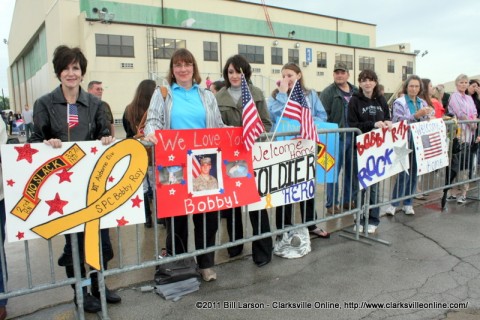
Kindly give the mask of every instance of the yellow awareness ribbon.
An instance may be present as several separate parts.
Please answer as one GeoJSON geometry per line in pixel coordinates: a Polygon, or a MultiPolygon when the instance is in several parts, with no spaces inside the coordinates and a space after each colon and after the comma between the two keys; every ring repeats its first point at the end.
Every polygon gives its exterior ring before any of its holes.
{"type": "Polygon", "coordinates": [[[100,240],[99,236],[100,224],[100,219],[115,210],[128,201],[142,184],[147,171],[148,163],[148,156],[145,148],[141,143],[134,139],[125,139],[113,145],[106,150],[98,160],[92,172],[88,183],[87,198],[87,207],[65,216],[63,216],[32,228],[32,231],[44,238],[49,239],[63,232],[85,223],[85,261],[96,270],[100,270],[100,240]],[[128,168],[119,182],[106,191],[106,185],[115,164],[127,156],[130,156],[128,168]]]}
{"type": "Polygon", "coordinates": [[[270,193],[268,193],[265,198],[266,203],[265,208],[271,208],[273,207],[271,201],[272,201],[272,197],[270,193]]]}
{"type": "Polygon", "coordinates": [[[40,166],[31,176],[24,189],[22,198],[18,202],[10,213],[25,221],[26,221],[39,203],[40,201],[38,196],[43,182],[56,172],[62,169],[69,169],[81,160],[85,155],[84,151],[76,144],[74,144],[66,151],[63,154],[49,160],[40,166]]]}

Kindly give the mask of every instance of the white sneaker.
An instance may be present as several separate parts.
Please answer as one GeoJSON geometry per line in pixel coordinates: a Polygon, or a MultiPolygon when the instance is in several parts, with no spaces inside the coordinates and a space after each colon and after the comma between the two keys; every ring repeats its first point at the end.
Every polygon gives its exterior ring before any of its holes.
{"type": "Polygon", "coordinates": [[[467,202],[465,201],[467,201],[465,196],[461,196],[457,198],[457,203],[459,204],[463,204],[467,202]]]}
{"type": "MultiPolygon", "coordinates": [[[[363,231],[363,225],[360,225],[359,228],[359,233],[362,233],[363,231]]],[[[356,232],[356,227],[358,226],[354,225],[353,232],[356,232]]]]}
{"type": "Polygon", "coordinates": [[[215,272],[212,268],[208,268],[204,269],[199,269],[199,271],[204,281],[208,282],[214,280],[216,280],[217,276],[215,272]]]}
{"type": "Polygon", "coordinates": [[[415,213],[413,207],[410,205],[405,205],[403,208],[404,213],[407,215],[414,215],[415,213]]]}
{"type": "Polygon", "coordinates": [[[370,225],[369,223],[368,228],[368,230],[367,230],[369,234],[372,234],[376,232],[377,226],[375,225],[370,225]]]}
{"type": "Polygon", "coordinates": [[[389,205],[386,210],[385,213],[390,216],[394,216],[395,215],[396,207],[395,207],[391,205],[389,205]]]}

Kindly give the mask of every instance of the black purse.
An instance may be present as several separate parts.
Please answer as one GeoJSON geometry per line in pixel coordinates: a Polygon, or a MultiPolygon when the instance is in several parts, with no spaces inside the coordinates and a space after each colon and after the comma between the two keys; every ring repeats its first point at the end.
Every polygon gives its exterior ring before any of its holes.
{"type": "Polygon", "coordinates": [[[456,154],[462,151],[462,143],[461,143],[459,138],[458,137],[454,137],[452,143],[452,154],[456,154]]]}
{"type": "MultiPolygon", "coordinates": [[[[156,267],[156,271],[154,277],[156,284],[161,285],[177,282],[192,278],[200,278],[197,264],[194,257],[188,257],[183,259],[165,263],[160,265],[156,267]]],[[[182,241],[179,239],[185,251],[186,251],[182,241]]],[[[166,257],[160,256],[160,258],[170,257],[169,255],[164,256],[166,257]]],[[[174,236],[178,237],[177,235],[174,236]]]]}

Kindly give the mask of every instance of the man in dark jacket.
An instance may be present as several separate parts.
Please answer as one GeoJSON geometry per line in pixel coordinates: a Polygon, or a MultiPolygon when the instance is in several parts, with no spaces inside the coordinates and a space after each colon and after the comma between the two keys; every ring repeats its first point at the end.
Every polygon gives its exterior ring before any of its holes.
{"type": "MultiPolygon", "coordinates": [[[[342,62],[337,62],[334,66],[334,82],[321,92],[320,99],[328,115],[327,122],[337,123],[340,129],[348,127],[347,116],[348,104],[353,94],[359,90],[348,81],[349,77],[349,72],[346,64],[342,62]]],[[[340,145],[338,151],[339,155],[337,159],[336,171],[338,176],[343,166],[343,197],[340,197],[344,208],[348,210],[354,207],[355,194],[351,177],[353,169],[352,163],[353,155],[352,141],[353,139],[351,131],[340,135],[340,145]],[[343,158],[345,155],[345,164],[343,158]]],[[[338,180],[337,176],[337,183],[327,183],[327,198],[326,207],[329,214],[340,212],[338,194],[339,196],[338,180]]]]}

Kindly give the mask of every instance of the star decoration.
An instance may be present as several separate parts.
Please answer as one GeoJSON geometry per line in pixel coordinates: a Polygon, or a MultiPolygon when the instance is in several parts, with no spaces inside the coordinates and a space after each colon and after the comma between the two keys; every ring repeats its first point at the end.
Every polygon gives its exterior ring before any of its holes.
{"type": "Polygon", "coordinates": [[[408,154],[412,152],[412,150],[407,148],[407,144],[406,142],[400,147],[393,146],[395,147],[393,147],[396,157],[393,163],[394,167],[398,162],[404,171],[408,174],[409,163],[408,162],[408,154]]]}
{"type": "Polygon", "coordinates": [[[143,200],[142,201],[139,197],[139,195],[137,195],[136,198],[130,199],[131,200],[133,204],[132,203],[132,208],[135,207],[141,208],[140,207],[140,205],[143,200]]]}
{"type": "Polygon", "coordinates": [[[94,154],[95,156],[96,154],[98,151],[99,150],[95,147],[91,147],[91,148],[90,152],[94,154]]]}
{"type": "Polygon", "coordinates": [[[217,152],[219,153],[223,150],[221,148],[217,148],[217,152]]]}
{"type": "Polygon", "coordinates": [[[7,179],[7,186],[13,186],[15,182],[13,179],[9,179],[8,181],[7,179]]]}
{"type": "Polygon", "coordinates": [[[174,161],[175,157],[174,155],[170,155],[168,158],[169,161],[174,161]]]}
{"type": "Polygon", "coordinates": [[[26,144],[23,146],[16,146],[14,147],[18,153],[17,161],[24,159],[29,163],[32,163],[32,156],[39,151],[36,149],[32,149],[30,144],[26,144]]]}
{"type": "Polygon", "coordinates": [[[112,182],[116,179],[112,176],[110,176],[108,179],[109,182],[112,182]]]}
{"type": "Polygon", "coordinates": [[[176,190],[174,189],[170,189],[169,192],[170,195],[175,195],[176,190]]]}
{"type": "Polygon", "coordinates": [[[237,157],[239,156],[240,152],[237,150],[234,151],[234,156],[237,157]]]}
{"type": "Polygon", "coordinates": [[[117,226],[126,226],[124,225],[128,224],[129,221],[125,220],[124,216],[123,215],[121,219],[116,219],[117,223],[117,226]]]}
{"type": "Polygon", "coordinates": [[[18,231],[17,235],[15,236],[19,239],[17,240],[22,240],[20,239],[24,238],[24,232],[22,232],[18,231]]]}
{"type": "Polygon", "coordinates": [[[72,172],[67,171],[67,169],[63,169],[63,171],[59,173],[56,173],[57,176],[59,176],[59,183],[66,182],[64,181],[71,182],[70,176],[74,173],[72,172]]]}
{"type": "Polygon", "coordinates": [[[49,216],[55,212],[58,212],[63,215],[63,208],[67,203],[68,205],[68,201],[61,200],[59,195],[58,192],[57,192],[54,199],[45,201],[50,207],[48,214],[49,216]]]}
{"type": "Polygon", "coordinates": [[[219,193],[222,194],[226,191],[222,188],[220,190],[219,188],[219,193]]]}
{"type": "Polygon", "coordinates": [[[241,187],[242,184],[241,181],[236,181],[236,187],[241,187]]]}

